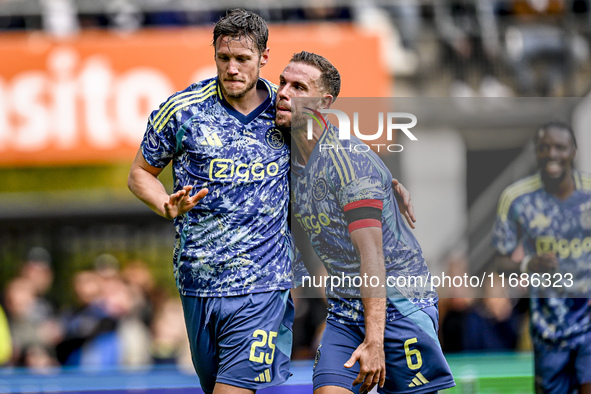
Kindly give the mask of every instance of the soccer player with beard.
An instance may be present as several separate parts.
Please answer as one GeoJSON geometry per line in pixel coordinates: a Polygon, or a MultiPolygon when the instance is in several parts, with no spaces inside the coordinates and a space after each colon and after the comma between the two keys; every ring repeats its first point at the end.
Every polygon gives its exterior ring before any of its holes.
{"type": "Polygon", "coordinates": [[[455,385],[437,337],[438,318],[437,295],[428,285],[403,288],[384,286],[386,277],[418,277],[429,283],[430,275],[419,244],[412,233],[402,222],[402,216],[392,192],[392,175],[376,154],[367,149],[350,149],[353,144],[364,144],[355,137],[345,141],[338,141],[338,129],[325,121],[323,126],[313,122],[313,138],[308,141],[305,112],[322,118],[318,110],[329,108],[340,92],[340,75],[334,66],[321,56],[303,51],[294,55],[280,77],[277,99],[276,126],[284,131],[290,131],[292,138],[292,204],[295,216],[307,234],[312,246],[330,275],[334,277],[378,277],[382,286],[326,288],[329,305],[327,323],[316,357],[313,380],[315,394],[358,393],[371,390],[377,384],[379,393],[429,393],[455,385]],[[337,146],[333,149],[320,149],[321,145],[337,146]]]}
{"type": "Polygon", "coordinates": [[[194,365],[205,393],[248,394],[262,388],[283,383],[288,377],[294,312],[289,290],[292,286],[291,264],[294,249],[287,222],[289,190],[289,147],[274,125],[276,86],[258,75],[269,59],[267,24],[259,15],[243,10],[232,10],[215,25],[213,35],[217,76],[194,84],[170,97],[150,115],[146,132],[129,174],[128,185],[132,192],[158,214],[174,221],[176,236],[174,251],[174,274],[181,297],[194,365]],[[157,177],[171,161],[174,175],[174,193],[169,195],[157,177]]]}
{"type": "Polygon", "coordinates": [[[501,196],[493,232],[493,245],[498,251],[496,264],[500,267],[516,266],[510,257],[519,244],[523,245],[525,256],[519,268],[528,279],[539,278],[530,287],[530,301],[531,331],[534,350],[536,392],[551,393],[570,393],[577,389],[579,393],[591,393],[591,304],[589,298],[589,286],[591,282],[591,177],[574,170],[573,165],[577,146],[574,134],[570,126],[563,123],[552,122],[540,127],[534,135],[535,153],[539,172],[507,187],[501,196]]]}

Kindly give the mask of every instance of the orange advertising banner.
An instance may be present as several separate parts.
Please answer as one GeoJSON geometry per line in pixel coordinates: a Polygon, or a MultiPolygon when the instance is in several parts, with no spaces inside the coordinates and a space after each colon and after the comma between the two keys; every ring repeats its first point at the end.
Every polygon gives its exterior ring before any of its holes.
{"type": "MultiPolygon", "coordinates": [[[[185,88],[193,82],[216,75],[211,27],[173,30],[149,30],[126,35],[105,31],[86,31],[68,40],[58,40],[39,34],[0,34],[0,123],[0,166],[83,164],[131,161],[142,138],[149,113],[174,92],[185,88]]],[[[354,26],[333,24],[271,26],[270,31],[270,61],[261,71],[261,76],[275,83],[293,53],[305,50],[325,56],[340,70],[343,81],[341,97],[383,97],[390,93],[390,78],[380,60],[378,37],[359,32],[354,26]]]]}

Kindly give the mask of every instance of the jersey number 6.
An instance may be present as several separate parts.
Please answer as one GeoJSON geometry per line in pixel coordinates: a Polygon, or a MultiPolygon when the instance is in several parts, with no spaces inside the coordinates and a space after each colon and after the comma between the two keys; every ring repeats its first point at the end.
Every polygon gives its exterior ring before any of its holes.
{"type": "Polygon", "coordinates": [[[421,354],[418,349],[410,349],[409,347],[410,345],[418,342],[417,337],[406,340],[404,344],[404,348],[406,357],[407,365],[409,369],[414,370],[419,369],[422,365],[422,358],[421,354]],[[414,355],[416,359],[416,363],[413,363],[412,356],[414,355]]]}

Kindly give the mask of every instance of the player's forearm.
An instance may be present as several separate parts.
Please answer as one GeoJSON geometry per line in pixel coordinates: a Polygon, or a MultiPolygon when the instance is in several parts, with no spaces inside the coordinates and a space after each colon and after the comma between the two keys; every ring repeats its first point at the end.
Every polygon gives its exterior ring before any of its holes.
{"type": "MultiPolygon", "coordinates": [[[[358,253],[361,261],[360,268],[360,274],[363,279],[361,290],[361,296],[363,299],[368,298],[378,298],[385,299],[386,293],[385,285],[386,281],[386,273],[382,247],[381,238],[381,230],[379,230],[379,239],[376,234],[371,234],[371,237],[366,238],[358,242],[358,253]],[[377,280],[371,278],[377,278],[377,280]]],[[[372,229],[365,229],[370,231],[379,229],[374,228],[372,229]]]]}
{"type": "Polygon", "coordinates": [[[153,175],[140,167],[134,167],[130,172],[128,179],[128,187],[132,193],[148,206],[148,207],[161,216],[166,217],[165,214],[164,204],[168,200],[169,196],[163,184],[153,175]]]}
{"type": "Polygon", "coordinates": [[[381,250],[362,248],[367,250],[361,253],[361,276],[367,278],[378,277],[379,281],[377,286],[371,286],[369,280],[365,283],[361,290],[362,299],[364,310],[364,317],[366,332],[366,337],[364,341],[383,344],[386,309],[386,296],[385,287],[381,287],[385,282],[385,268],[383,254],[381,250]]]}
{"type": "Polygon", "coordinates": [[[386,273],[381,239],[382,235],[381,229],[375,228],[360,229],[365,233],[358,233],[354,236],[360,235],[364,238],[355,239],[361,263],[360,266],[360,274],[362,278],[366,278],[361,289],[361,294],[364,310],[364,316],[366,331],[366,342],[370,342],[382,344],[383,342],[386,310],[386,300],[385,279],[386,273]],[[378,278],[378,281],[373,280],[370,278],[378,278]]]}
{"type": "Polygon", "coordinates": [[[364,316],[366,331],[366,337],[365,342],[369,342],[383,344],[386,308],[386,298],[385,277],[386,273],[383,253],[382,234],[382,229],[377,227],[367,227],[354,230],[351,233],[351,239],[357,251],[360,261],[360,273],[363,285],[360,290],[364,309],[364,316]],[[378,282],[371,278],[378,278],[378,282]]]}
{"type": "Polygon", "coordinates": [[[362,299],[364,310],[365,332],[365,342],[376,344],[383,346],[385,325],[386,307],[386,302],[385,298],[364,298],[362,299]]]}

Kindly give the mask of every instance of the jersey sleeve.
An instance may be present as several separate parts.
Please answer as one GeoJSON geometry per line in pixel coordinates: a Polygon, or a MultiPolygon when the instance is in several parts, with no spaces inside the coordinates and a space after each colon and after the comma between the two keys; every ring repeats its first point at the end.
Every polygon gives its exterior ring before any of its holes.
{"type": "Polygon", "coordinates": [[[172,100],[172,98],[162,104],[158,110],[153,111],[149,118],[146,130],[140,146],[141,151],[146,161],[151,165],[155,167],[162,168],[166,166],[172,159],[176,151],[176,119],[168,113],[168,109],[172,100]]]}
{"type": "Polygon", "coordinates": [[[501,196],[498,207],[496,219],[493,227],[491,244],[500,254],[507,255],[512,254],[519,242],[518,227],[518,216],[516,212],[516,204],[515,200],[511,200],[506,189],[501,196]]]}

